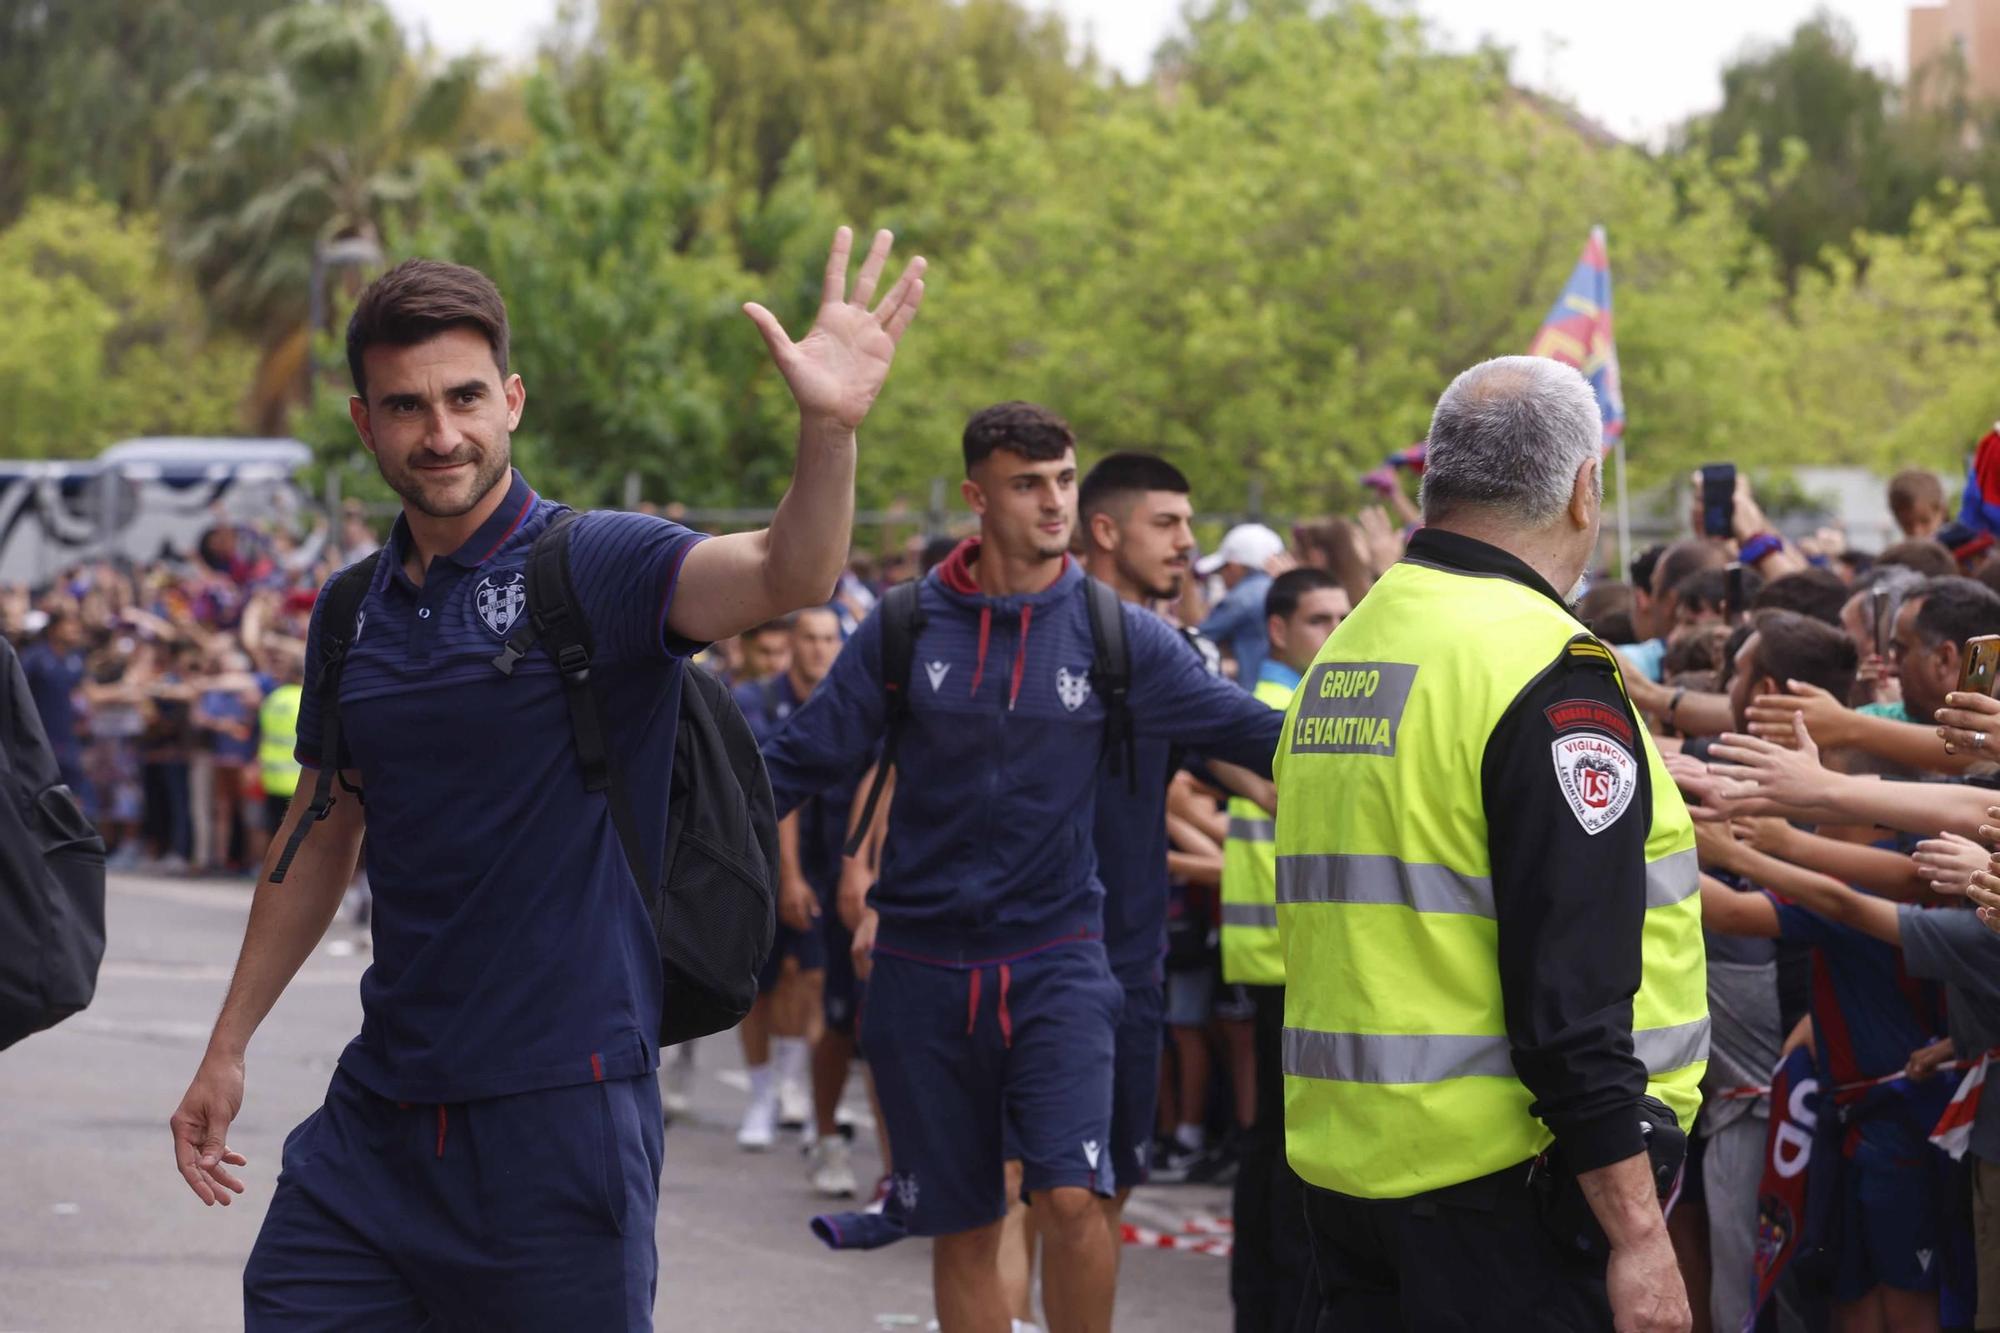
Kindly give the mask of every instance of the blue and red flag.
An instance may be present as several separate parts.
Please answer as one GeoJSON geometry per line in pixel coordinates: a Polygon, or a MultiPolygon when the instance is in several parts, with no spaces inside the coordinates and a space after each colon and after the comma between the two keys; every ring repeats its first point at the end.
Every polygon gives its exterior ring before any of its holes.
{"type": "Polygon", "coordinates": [[[1579,261],[1530,346],[1529,354],[1558,360],[1579,370],[1593,386],[1602,417],[1604,446],[1609,450],[1624,434],[1625,414],[1613,328],[1611,281],[1604,228],[1593,226],[1579,261]]]}

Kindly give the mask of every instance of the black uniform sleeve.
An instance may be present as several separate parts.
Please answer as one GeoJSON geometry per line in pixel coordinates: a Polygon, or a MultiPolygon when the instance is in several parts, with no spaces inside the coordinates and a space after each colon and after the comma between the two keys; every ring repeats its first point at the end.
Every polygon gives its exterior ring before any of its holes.
{"type": "Polygon", "coordinates": [[[1482,768],[1506,1027],[1517,1074],[1534,1096],[1532,1110],[1553,1132],[1571,1169],[1585,1172],[1633,1156],[1644,1149],[1637,1105],[1647,1081],[1632,1041],[1632,1002],[1641,979],[1642,935],[1646,902],[1645,847],[1651,812],[1650,779],[1636,722],[1603,651],[1585,641],[1572,646],[1517,699],[1489,739],[1482,768]]]}

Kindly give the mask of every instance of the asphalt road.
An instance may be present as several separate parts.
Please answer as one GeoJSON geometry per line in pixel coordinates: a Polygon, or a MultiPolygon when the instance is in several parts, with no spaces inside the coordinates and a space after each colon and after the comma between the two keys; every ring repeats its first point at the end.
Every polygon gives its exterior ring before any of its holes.
{"type": "MultiPolygon", "coordinates": [[[[356,983],[367,962],[365,941],[351,926],[337,925],[260,1030],[249,1052],[246,1105],[230,1141],[249,1156],[248,1193],[229,1209],[203,1209],[175,1173],[166,1123],[196,1063],[227,980],[250,897],[245,885],[116,876],[109,897],[110,944],[93,1008],[0,1054],[0,1149],[7,1162],[7,1204],[0,1208],[0,1332],[171,1333],[241,1328],[240,1274],[270,1194],[283,1136],[321,1102],[335,1057],[359,1025],[356,983]]],[[[658,1231],[661,1271],[656,1328],[687,1331],[872,1333],[887,1329],[921,1329],[930,1319],[928,1242],[912,1240],[868,1254],[835,1254],[810,1237],[805,1220],[820,1208],[793,1147],[754,1156],[737,1151],[732,1136],[744,1095],[735,1039],[723,1036],[701,1044],[694,1114],[668,1130],[658,1231]]],[[[1229,1327],[1225,1261],[1207,1254],[1126,1247],[1116,1327],[1123,1333],[1197,1333],[1229,1327]]],[[[1134,1200],[1133,1220],[1171,1233],[1228,1208],[1223,1190],[1183,1186],[1148,1188],[1134,1200]]],[[[869,1133],[857,1138],[857,1173],[872,1180],[876,1164],[869,1133]]]]}

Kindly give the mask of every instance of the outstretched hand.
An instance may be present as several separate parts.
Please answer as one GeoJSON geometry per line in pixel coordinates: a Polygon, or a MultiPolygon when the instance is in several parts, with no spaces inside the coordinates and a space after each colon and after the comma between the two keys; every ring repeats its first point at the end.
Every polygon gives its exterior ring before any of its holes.
{"type": "Polygon", "coordinates": [[[1786,694],[1757,696],[1746,710],[1745,717],[1751,734],[1784,745],[1791,744],[1795,737],[1794,721],[1801,718],[1811,737],[1824,744],[1840,744],[1840,730],[1851,712],[1840,699],[1820,687],[1797,681],[1789,681],[1786,694]]]}
{"type": "Polygon", "coordinates": [[[1802,714],[1793,714],[1792,749],[1763,738],[1727,733],[1711,749],[1710,774],[1751,785],[1755,795],[1791,808],[1811,808],[1821,800],[1831,774],[1820,764],[1819,751],[1802,714]]]}
{"type": "Polygon", "coordinates": [[[853,233],[845,225],[837,230],[829,253],[819,311],[807,336],[794,343],[769,309],[751,302],[743,308],[760,332],[804,419],[820,418],[851,432],[859,427],[885,383],[898,344],[917,314],[923,298],[925,259],[913,258],[880,303],[869,309],[894,241],[887,229],[877,232],[849,291],[847,274],[853,233]]]}

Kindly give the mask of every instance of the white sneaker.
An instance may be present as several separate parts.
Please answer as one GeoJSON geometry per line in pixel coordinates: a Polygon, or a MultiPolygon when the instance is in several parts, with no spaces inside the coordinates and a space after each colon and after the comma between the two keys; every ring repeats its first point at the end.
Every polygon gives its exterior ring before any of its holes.
{"type": "Polygon", "coordinates": [[[695,1074],[695,1067],[692,1045],[682,1045],[666,1060],[663,1075],[662,1103],[666,1118],[670,1119],[687,1115],[691,1109],[691,1095],[695,1074]]]}
{"type": "Polygon", "coordinates": [[[746,1110],[737,1135],[738,1147],[747,1151],[767,1151],[775,1143],[777,1108],[775,1099],[758,1101],[754,1099],[746,1110]]]}
{"type": "Polygon", "coordinates": [[[834,1135],[817,1139],[812,1146],[809,1159],[809,1174],[814,1188],[820,1195],[832,1198],[852,1198],[858,1190],[858,1183],[852,1167],[851,1150],[845,1139],[834,1135]]]}
{"type": "Polygon", "coordinates": [[[778,1102],[778,1123],[783,1128],[799,1130],[809,1135],[813,1109],[809,1092],[797,1083],[787,1081],[780,1084],[778,1102]]]}

